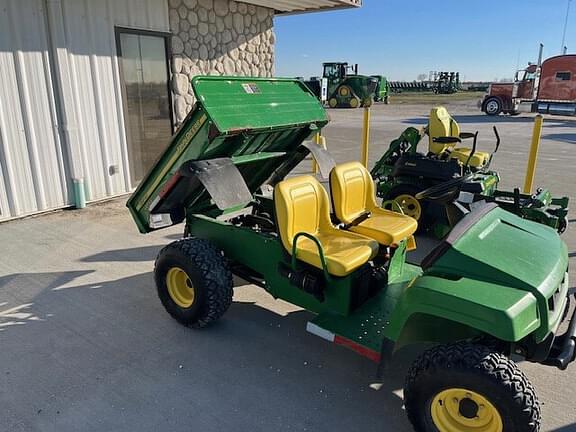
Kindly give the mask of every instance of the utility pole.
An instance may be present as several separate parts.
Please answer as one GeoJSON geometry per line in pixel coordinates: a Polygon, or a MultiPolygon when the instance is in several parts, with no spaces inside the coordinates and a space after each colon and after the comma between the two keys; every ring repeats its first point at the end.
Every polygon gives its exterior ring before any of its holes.
{"type": "Polygon", "coordinates": [[[561,52],[564,50],[565,46],[565,41],[567,28],[569,15],[571,1],[573,0],[568,0],[564,26],[563,33],[562,41],[561,46],[561,52]]]}

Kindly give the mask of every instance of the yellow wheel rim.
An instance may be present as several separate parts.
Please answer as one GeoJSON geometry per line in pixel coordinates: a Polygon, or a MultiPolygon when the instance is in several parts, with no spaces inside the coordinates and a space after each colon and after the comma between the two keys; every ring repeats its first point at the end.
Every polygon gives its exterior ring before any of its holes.
{"type": "Polygon", "coordinates": [[[329,101],[329,105],[331,108],[335,108],[336,107],[338,103],[336,98],[331,98],[329,101]]]}
{"type": "Polygon", "coordinates": [[[359,104],[359,103],[358,99],[354,97],[353,96],[350,100],[350,106],[353,108],[357,108],[359,104]]]}
{"type": "Polygon", "coordinates": [[[409,216],[417,220],[419,220],[421,216],[422,210],[420,202],[413,196],[408,194],[403,194],[396,197],[394,201],[398,203],[404,214],[409,216]]]}
{"type": "Polygon", "coordinates": [[[450,388],[439,393],[435,396],[430,407],[433,423],[440,432],[503,432],[503,425],[501,415],[491,402],[483,396],[473,391],[460,388],[450,388]]]}
{"type": "Polygon", "coordinates": [[[338,89],[338,91],[339,95],[345,97],[349,95],[350,93],[350,91],[348,87],[347,86],[343,86],[338,89]]]}
{"type": "Polygon", "coordinates": [[[187,308],[191,307],[195,299],[195,291],[191,281],[187,273],[179,267],[171,267],[166,276],[166,282],[169,294],[174,303],[183,308],[187,308]]]}

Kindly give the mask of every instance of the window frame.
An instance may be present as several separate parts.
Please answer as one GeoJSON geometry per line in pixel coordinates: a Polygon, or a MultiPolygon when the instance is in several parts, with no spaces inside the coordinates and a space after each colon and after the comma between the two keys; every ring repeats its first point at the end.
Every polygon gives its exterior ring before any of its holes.
{"type": "Polygon", "coordinates": [[[571,81],[572,79],[572,72],[570,71],[557,71],[555,75],[555,81],[558,82],[571,81]]]}

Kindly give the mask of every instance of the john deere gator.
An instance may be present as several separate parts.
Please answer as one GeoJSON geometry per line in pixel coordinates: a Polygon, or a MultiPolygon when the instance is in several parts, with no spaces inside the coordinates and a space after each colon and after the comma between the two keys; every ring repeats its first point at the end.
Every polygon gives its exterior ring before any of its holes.
{"type": "Polygon", "coordinates": [[[191,83],[198,101],[162,155],[126,204],[142,234],[183,222],[185,236],[161,249],[154,270],[157,293],[166,311],[181,324],[196,329],[207,327],[222,317],[232,302],[234,274],[256,285],[272,295],[314,313],[306,328],[312,333],[370,358],[384,371],[400,347],[424,341],[434,345],[417,358],[406,376],[404,391],[406,412],[416,431],[538,431],[541,419],[540,405],[532,385],[510,357],[511,352],[533,362],[564,368],[574,360],[576,321],[568,312],[568,255],[566,246],[553,229],[521,218],[490,203],[472,210],[419,265],[406,262],[406,250],[416,247],[413,235],[418,223],[409,216],[380,208],[375,201],[374,183],[365,167],[354,161],[336,165],[328,153],[308,140],[329,123],[327,114],[309,88],[299,80],[227,77],[195,77],[191,83]],[[324,186],[312,175],[291,176],[291,171],[311,153],[328,179],[333,205],[324,186]],[[560,335],[560,328],[570,320],[567,331],[560,335]]]}

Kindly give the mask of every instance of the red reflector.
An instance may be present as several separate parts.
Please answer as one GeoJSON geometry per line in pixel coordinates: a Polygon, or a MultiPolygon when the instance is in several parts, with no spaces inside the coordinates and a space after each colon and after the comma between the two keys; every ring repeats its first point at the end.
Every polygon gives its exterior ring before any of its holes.
{"type": "Polygon", "coordinates": [[[180,172],[176,172],[166,183],[161,190],[158,197],[163,198],[169,192],[181,177],[181,176],[180,172]]]}
{"type": "Polygon", "coordinates": [[[359,344],[355,342],[338,335],[336,335],[334,339],[334,343],[344,346],[352,350],[365,357],[366,357],[375,362],[380,362],[380,353],[359,344]]]}

